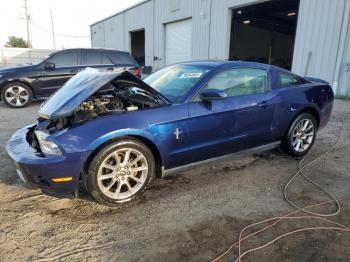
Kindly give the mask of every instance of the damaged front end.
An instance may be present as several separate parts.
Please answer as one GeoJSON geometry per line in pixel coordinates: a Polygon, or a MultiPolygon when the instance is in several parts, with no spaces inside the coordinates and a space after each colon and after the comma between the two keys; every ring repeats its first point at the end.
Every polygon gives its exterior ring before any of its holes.
{"type": "Polygon", "coordinates": [[[78,125],[90,120],[110,114],[123,113],[161,106],[168,104],[168,100],[141,80],[127,71],[121,73],[101,71],[88,68],[71,79],[46,102],[43,105],[39,111],[38,125],[36,130],[45,130],[49,133],[53,133],[73,126],[78,125]]]}
{"type": "Polygon", "coordinates": [[[59,90],[43,104],[39,111],[39,117],[36,125],[29,128],[26,137],[27,142],[38,152],[48,155],[61,155],[60,147],[47,138],[51,135],[64,130],[84,123],[91,120],[111,114],[121,114],[165,105],[169,103],[164,97],[141,80],[127,71],[121,73],[101,71],[88,68],[72,78],[59,90]]]}
{"type": "Polygon", "coordinates": [[[134,111],[167,105],[167,100],[142,81],[128,72],[117,73],[100,71],[93,69],[86,69],[72,78],[40,107],[38,120],[36,124],[23,128],[14,133],[7,144],[6,149],[15,164],[18,174],[24,181],[42,189],[47,194],[57,193],[70,195],[76,192],[85,161],[91,153],[90,149],[80,150],[71,146],[69,138],[78,141],[82,137],[73,135],[75,128],[95,119],[114,114],[125,114],[134,111]],[[65,145],[62,140],[68,141],[65,145]]]}

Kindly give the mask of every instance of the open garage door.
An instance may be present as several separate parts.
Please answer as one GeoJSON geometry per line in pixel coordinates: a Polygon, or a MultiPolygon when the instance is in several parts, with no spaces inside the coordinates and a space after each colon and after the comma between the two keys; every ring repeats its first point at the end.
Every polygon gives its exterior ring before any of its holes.
{"type": "Polygon", "coordinates": [[[269,1],[232,10],[231,38],[230,41],[230,60],[239,60],[254,61],[276,65],[291,70],[298,14],[299,6],[299,0],[271,0],[269,1]]]}
{"type": "Polygon", "coordinates": [[[167,24],[166,23],[165,30],[165,61],[166,65],[186,61],[190,61],[192,56],[192,23],[192,19],[184,20],[167,24]]]}
{"type": "Polygon", "coordinates": [[[131,53],[140,66],[144,66],[145,64],[145,30],[140,30],[136,31],[130,32],[131,48],[131,53]]]}

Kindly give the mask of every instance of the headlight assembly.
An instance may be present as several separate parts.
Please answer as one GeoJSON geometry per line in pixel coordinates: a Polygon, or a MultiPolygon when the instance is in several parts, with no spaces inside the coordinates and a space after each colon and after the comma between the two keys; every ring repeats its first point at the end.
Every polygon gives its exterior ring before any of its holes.
{"type": "Polygon", "coordinates": [[[53,155],[61,155],[62,153],[58,146],[58,145],[53,142],[46,140],[49,135],[44,132],[40,131],[35,131],[35,133],[39,142],[41,151],[46,154],[53,155]]]}

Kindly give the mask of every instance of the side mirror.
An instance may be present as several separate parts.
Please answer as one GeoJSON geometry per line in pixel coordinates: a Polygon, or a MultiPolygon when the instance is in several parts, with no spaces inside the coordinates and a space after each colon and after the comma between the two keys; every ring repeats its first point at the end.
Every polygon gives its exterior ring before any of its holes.
{"type": "Polygon", "coordinates": [[[227,97],[227,95],[226,91],[217,89],[206,89],[200,94],[200,98],[202,101],[206,101],[217,100],[222,99],[227,97]]]}
{"type": "Polygon", "coordinates": [[[50,70],[54,70],[55,68],[55,64],[51,62],[46,62],[44,65],[44,69],[50,70]]]}

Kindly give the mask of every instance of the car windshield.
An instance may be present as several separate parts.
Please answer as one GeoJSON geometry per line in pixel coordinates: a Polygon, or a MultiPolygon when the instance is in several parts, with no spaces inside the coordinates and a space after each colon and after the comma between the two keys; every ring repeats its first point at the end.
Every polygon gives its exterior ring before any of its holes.
{"type": "Polygon", "coordinates": [[[47,55],[47,56],[34,59],[33,63],[31,64],[35,65],[39,64],[48,58],[50,55],[47,55]]]}
{"type": "Polygon", "coordinates": [[[179,102],[205,74],[209,71],[208,67],[201,66],[185,65],[174,65],[162,69],[154,73],[148,77],[144,79],[144,82],[151,86],[154,89],[165,97],[172,103],[179,102]]]}

